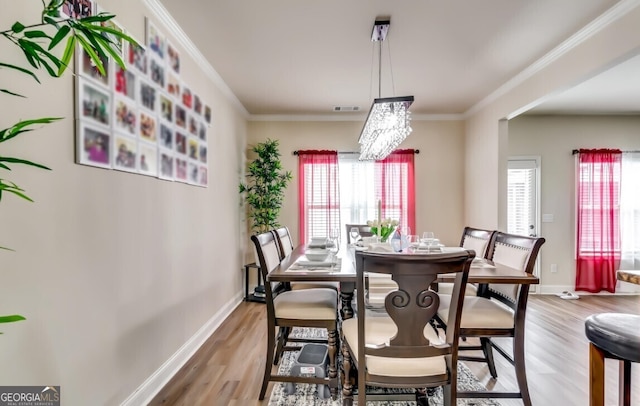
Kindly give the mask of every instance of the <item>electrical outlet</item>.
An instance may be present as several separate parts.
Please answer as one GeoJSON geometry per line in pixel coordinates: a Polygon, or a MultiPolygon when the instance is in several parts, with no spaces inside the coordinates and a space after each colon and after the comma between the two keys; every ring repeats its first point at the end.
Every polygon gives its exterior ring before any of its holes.
{"type": "Polygon", "coordinates": [[[557,264],[551,264],[550,267],[550,272],[553,273],[557,273],[558,271],[558,269],[557,264]]]}

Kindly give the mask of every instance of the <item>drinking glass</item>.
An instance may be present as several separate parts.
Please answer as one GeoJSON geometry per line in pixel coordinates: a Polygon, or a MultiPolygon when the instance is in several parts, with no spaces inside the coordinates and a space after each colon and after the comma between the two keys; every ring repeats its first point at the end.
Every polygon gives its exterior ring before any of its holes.
{"type": "Polygon", "coordinates": [[[423,233],[422,239],[421,243],[422,242],[428,245],[434,240],[435,236],[433,232],[432,232],[427,231],[423,233]]]}
{"type": "Polygon", "coordinates": [[[357,227],[351,227],[350,230],[351,243],[354,244],[357,242],[360,237],[359,230],[359,228],[357,227]]]}
{"type": "Polygon", "coordinates": [[[339,239],[340,235],[339,230],[338,228],[333,228],[330,230],[329,237],[332,245],[331,247],[331,251],[337,252],[339,249],[339,244],[340,246],[339,239]]]}

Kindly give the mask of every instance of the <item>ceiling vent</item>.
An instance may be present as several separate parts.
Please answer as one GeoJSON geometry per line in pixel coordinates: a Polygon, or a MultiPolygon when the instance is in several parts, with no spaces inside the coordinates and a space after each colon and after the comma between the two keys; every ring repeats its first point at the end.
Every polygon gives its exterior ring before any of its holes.
{"type": "Polygon", "coordinates": [[[333,109],[334,112],[348,112],[359,111],[361,107],[357,106],[334,106],[333,109]]]}

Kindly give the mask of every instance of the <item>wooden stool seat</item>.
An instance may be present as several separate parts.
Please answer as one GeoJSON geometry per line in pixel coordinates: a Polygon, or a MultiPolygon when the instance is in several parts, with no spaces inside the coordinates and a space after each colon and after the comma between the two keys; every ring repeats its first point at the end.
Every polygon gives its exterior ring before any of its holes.
{"type": "Polygon", "coordinates": [[[631,406],[631,362],[640,362],[640,315],[613,313],[602,313],[589,316],[585,321],[585,333],[590,342],[590,406],[604,406],[605,402],[604,387],[605,358],[612,358],[620,361],[619,405],[631,406]]]}

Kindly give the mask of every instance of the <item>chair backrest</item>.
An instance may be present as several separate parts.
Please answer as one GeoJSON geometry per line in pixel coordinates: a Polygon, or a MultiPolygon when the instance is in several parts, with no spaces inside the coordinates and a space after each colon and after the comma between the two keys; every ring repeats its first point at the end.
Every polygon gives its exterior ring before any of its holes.
{"type": "MultiPolygon", "coordinates": [[[[546,240],[542,237],[531,237],[505,233],[497,231],[494,234],[488,248],[487,257],[495,263],[505,265],[512,268],[533,274],[536,261],[541,247],[546,240]]],[[[528,285],[522,285],[518,290],[518,285],[496,284],[489,284],[489,291],[490,295],[500,300],[514,309],[519,298],[524,292],[528,292],[528,285]]]]}
{"type": "Polygon", "coordinates": [[[364,346],[366,312],[358,312],[358,359],[363,360],[368,355],[387,357],[414,358],[442,355],[453,356],[454,366],[457,359],[457,352],[459,329],[463,298],[470,265],[476,254],[471,250],[462,250],[457,252],[432,254],[407,254],[393,255],[364,251],[356,251],[356,266],[357,278],[356,285],[358,309],[364,309],[364,272],[388,273],[398,285],[398,289],[392,291],[385,297],[385,310],[397,328],[397,332],[386,344],[373,348],[364,346]],[[438,293],[430,289],[430,285],[435,281],[438,275],[445,273],[457,273],[453,290],[448,321],[445,344],[431,345],[424,332],[427,325],[436,315],[440,302],[438,293]]]}
{"type": "Polygon", "coordinates": [[[465,227],[461,239],[460,246],[466,249],[470,249],[475,251],[477,256],[481,258],[487,258],[489,243],[496,231],[469,227],[465,227]]]}
{"type": "Polygon", "coordinates": [[[290,233],[287,227],[282,227],[273,231],[275,235],[277,240],[280,253],[280,259],[282,259],[288,255],[292,252],[294,248],[290,233]]]}
{"type": "Polygon", "coordinates": [[[351,240],[350,232],[351,228],[356,227],[359,229],[359,233],[361,237],[370,237],[374,235],[372,231],[371,232],[371,227],[365,224],[346,224],[346,240],[348,244],[351,244],[356,242],[351,240]]]}
{"type": "Polygon", "coordinates": [[[274,232],[271,231],[260,234],[251,236],[251,239],[254,243],[258,257],[261,274],[264,281],[267,308],[268,314],[275,314],[273,307],[273,299],[279,290],[280,283],[267,283],[267,278],[270,272],[279,266],[281,261],[280,256],[280,252],[274,232]]]}

